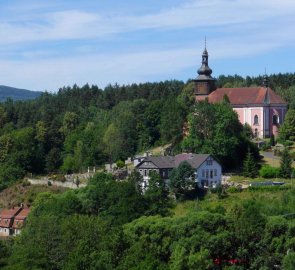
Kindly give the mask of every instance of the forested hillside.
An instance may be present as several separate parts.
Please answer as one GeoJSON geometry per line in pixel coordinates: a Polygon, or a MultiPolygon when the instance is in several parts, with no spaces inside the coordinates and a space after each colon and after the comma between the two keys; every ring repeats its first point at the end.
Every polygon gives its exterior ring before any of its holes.
{"type": "MultiPolygon", "coordinates": [[[[110,161],[115,161],[126,158],[151,147],[168,143],[172,145],[170,150],[175,153],[185,150],[200,152],[209,152],[218,156],[225,167],[239,166],[247,148],[248,142],[244,139],[243,129],[238,122],[237,118],[225,104],[218,108],[213,106],[206,106],[202,109],[194,106],[193,83],[178,81],[164,81],[166,82],[125,85],[109,85],[103,90],[95,86],[86,85],[82,87],[75,86],[61,88],[57,93],[53,94],[45,92],[38,99],[26,101],[13,101],[9,99],[0,105],[0,186],[4,187],[14,180],[23,177],[27,172],[35,174],[58,172],[76,172],[84,170],[89,166],[98,166],[110,161]],[[200,137],[191,137],[183,143],[183,128],[192,112],[199,109],[206,115],[209,107],[213,118],[227,116],[236,126],[226,126],[227,121],[221,121],[224,125],[222,129],[217,129],[222,132],[214,135],[214,141],[211,137],[206,138],[200,133],[200,137]],[[216,152],[216,145],[220,145],[218,138],[231,138],[228,142],[229,148],[225,144],[223,154],[216,152]],[[239,159],[234,158],[235,162],[227,165],[222,159],[237,157],[239,151],[239,159]],[[198,144],[206,145],[201,148],[196,148],[198,144]],[[237,145],[241,145],[244,150],[238,149],[237,145]],[[229,134],[233,127],[236,132],[229,134]]],[[[281,74],[270,76],[271,86],[289,102],[292,108],[295,104],[295,87],[294,82],[295,74],[281,74]]],[[[239,86],[261,84],[262,77],[244,79],[237,76],[220,76],[217,81],[217,85],[230,86],[239,86]]],[[[215,121],[211,127],[215,130],[214,126],[219,122],[215,121]]],[[[192,118],[191,123],[197,124],[192,118]]]]}
{"type": "Polygon", "coordinates": [[[0,102],[2,102],[4,101],[8,98],[10,98],[16,101],[17,100],[25,100],[34,99],[38,97],[43,93],[39,91],[33,91],[11,87],[0,85],[0,102]]]}

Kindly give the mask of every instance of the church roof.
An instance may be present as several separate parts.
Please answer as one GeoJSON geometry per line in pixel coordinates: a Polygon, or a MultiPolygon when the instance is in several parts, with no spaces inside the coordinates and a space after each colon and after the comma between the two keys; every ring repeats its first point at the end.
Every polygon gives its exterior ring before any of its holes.
{"type": "Polygon", "coordinates": [[[224,95],[227,95],[232,105],[247,105],[251,104],[255,105],[272,104],[288,104],[270,88],[262,87],[243,87],[241,88],[219,88],[214,91],[208,96],[209,102],[215,103],[223,100],[224,95]]]}

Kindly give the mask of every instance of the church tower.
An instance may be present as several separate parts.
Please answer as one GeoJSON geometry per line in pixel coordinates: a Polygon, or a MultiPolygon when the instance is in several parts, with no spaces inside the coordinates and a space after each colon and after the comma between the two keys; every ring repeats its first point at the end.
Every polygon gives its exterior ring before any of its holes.
{"type": "Polygon", "coordinates": [[[205,41],[205,48],[202,55],[202,64],[200,68],[198,70],[198,77],[194,80],[195,84],[195,92],[196,100],[204,100],[210,93],[216,89],[215,83],[215,79],[211,77],[212,71],[208,65],[208,58],[209,56],[206,47],[206,38],[205,41]]]}

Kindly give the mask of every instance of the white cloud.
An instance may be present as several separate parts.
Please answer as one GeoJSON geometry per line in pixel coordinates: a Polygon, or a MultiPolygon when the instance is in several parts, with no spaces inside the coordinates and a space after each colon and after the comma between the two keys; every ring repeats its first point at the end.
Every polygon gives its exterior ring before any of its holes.
{"type": "Polygon", "coordinates": [[[138,15],[110,14],[105,16],[99,11],[88,12],[81,10],[62,9],[49,12],[44,10],[30,19],[25,16],[0,22],[0,43],[1,47],[0,64],[1,83],[36,90],[55,90],[64,85],[92,83],[104,86],[109,83],[128,83],[148,81],[156,77],[162,79],[177,78],[176,74],[189,67],[195,73],[199,64],[203,36],[205,32],[209,32],[209,51],[211,60],[226,59],[251,56],[257,54],[261,54],[295,43],[294,29],[289,26],[294,24],[295,1],[262,0],[258,1],[240,0],[201,0],[186,2],[180,6],[160,11],[152,14],[138,15]],[[180,29],[191,32],[196,36],[187,41],[195,44],[182,42],[180,49],[177,36],[173,45],[165,41],[157,46],[158,49],[147,49],[139,45],[133,53],[123,49],[119,52],[110,53],[106,50],[99,53],[91,54],[95,45],[87,43],[88,39],[98,40],[103,37],[123,33],[146,30],[155,29],[164,32],[168,30],[180,29]],[[78,55],[64,56],[63,49],[47,49],[38,45],[41,41],[47,43],[73,39],[85,40],[85,44],[76,49],[78,55]],[[19,55],[18,60],[2,60],[7,58],[2,57],[5,52],[9,55],[19,55]],[[26,49],[22,48],[26,44],[26,49]]]}

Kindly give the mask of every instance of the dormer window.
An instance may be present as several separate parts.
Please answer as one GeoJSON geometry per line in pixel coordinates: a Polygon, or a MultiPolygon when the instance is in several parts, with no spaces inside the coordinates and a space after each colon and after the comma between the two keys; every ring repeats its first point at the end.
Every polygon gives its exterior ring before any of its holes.
{"type": "Polygon", "coordinates": [[[279,124],[279,116],[275,114],[274,116],[273,114],[273,123],[274,125],[279,124]]]}
{"type": "Polygon", "coordinates": [[[254,118],[254,123],[253,124],[255,125],[259,125],[259,120],[258,115],[255,115],[254,118]]]}

